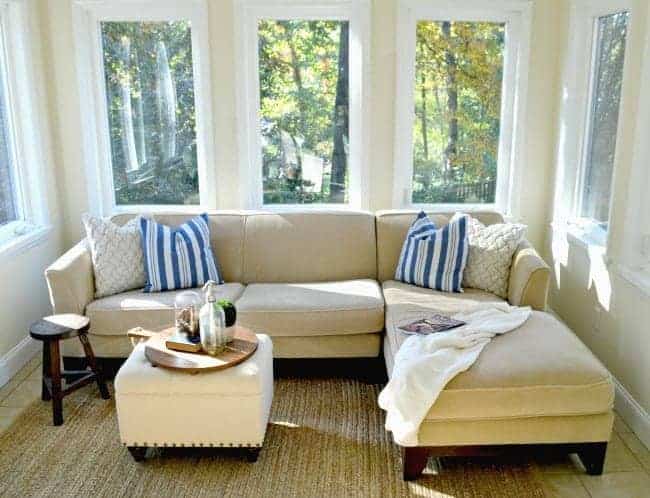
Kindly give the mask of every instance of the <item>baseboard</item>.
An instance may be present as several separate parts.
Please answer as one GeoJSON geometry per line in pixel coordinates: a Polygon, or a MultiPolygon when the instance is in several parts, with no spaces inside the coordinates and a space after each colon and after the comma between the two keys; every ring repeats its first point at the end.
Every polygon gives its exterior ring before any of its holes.
{"type": "Polygon", "coordinates": [[[644,444],[648,448],[650,448],[650,415],[632,396],[618,380],[614,378],[615,388],[615,408],[618,414],[644,444]]]}
{"type": "Polygon", "coordinates": [[[17,374],[23,366],[33,358],[38,352],[40,348],[40,344],[28,336],[10,350],[10,351],[0,358],[0,387],[9,382],[13,376],[17,374]]]}

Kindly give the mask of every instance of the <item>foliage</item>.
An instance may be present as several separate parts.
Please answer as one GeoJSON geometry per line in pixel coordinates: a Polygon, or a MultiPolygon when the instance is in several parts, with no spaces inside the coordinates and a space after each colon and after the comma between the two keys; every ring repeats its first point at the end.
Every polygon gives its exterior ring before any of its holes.
{"type": "Polygon", "coordinates": [[[493,202],[497,166],[505,33],[505,24],[486,22],[456,22],[422,21],[417,23],[416,46],[415,118],[413,132],[413,202],[493,202]]]}
{"type": "Polygon", "coordinates": [[[198,181],[196,147],[196,133],[191,34],[189,22],[185,21],[167,22],[102,22],[101,27],[113,175],[117,204],[171,204],[198,203],[198,181]]]}
{"type": "MultiPolygon", "coordinates": [[[[258,24],[259,49],[260,109],[264,190],[264,203],[293,203],[340,202],[340,199],[332,199],[330,182],[335,145],[337,89],[341,100],[339,78],[343,69],[347,75],[347,43],[341,43],[341,38],[347,35],[347,22],[333,21],[263,20],[258,24]]],[[[347,124],[347,87],[343,107],[347,124]]],[[[344,131],[344,141],[348,143],[347,125],[344,131]]],[[[344,173],[347,178],[347,165],[343,163],[344,173]]]]}

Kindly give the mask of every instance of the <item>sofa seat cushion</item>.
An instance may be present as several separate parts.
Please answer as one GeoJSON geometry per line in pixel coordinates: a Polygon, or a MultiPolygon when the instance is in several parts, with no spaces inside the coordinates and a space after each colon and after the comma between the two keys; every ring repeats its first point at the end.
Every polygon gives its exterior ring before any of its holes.
{"type": "MultiPolygon", "coordinates": [[[[548,313],[534,311],[528,321],[519,329],[495,338],[488,344],[472,367],[449,382],[429,411],[426,419],[433,421],[502,419],[528,417],[585,415],[609,412],[613,407],[614,390],[610,374],[581,341],[564,324],[548,313]]],[[[416,301],[424,306],[419,307],[419,317],[429,311],[447,312],[454,308],[459,311],[481,301],[491,301],[490,294],[479,292],[441,296],[433,294],[427,299],[419,292],[409,289],[398,290],[387,282],[384,291],[386,302],[386,327],[387,335],[385,349],[388,371],[392,371],[394,355],[408,336],[399,330],[398,326],[414,318],[418,312],[416,301]],[[459,302],[451,303],[454,298],[459,302]]]]}
{"type": "MultiPolygon", "coordinates": [[[[140,291],[134,291],[122,293],[93,301],[86,308],[86,314],[90,319],[91,324],[90,333],[100,335],[124,335],[130,329],[136,327],[142,327],[149,330],[158,331],[173,326],[174,320],[174,302],[177,295],[189,289],[153,293],[144,293],[140,291]]],[[[217,299],[227,299],[234,302],[243,293],[244,285],[237,283],[227,283],[216,287],[217,293],[217,299]]],[[[202,295],[200,289],[191,289],[197,292],[202,295]]]]}
{"type": "Polygon", "coordinates": [[[317,336],[370,333],[382,331],[384,322],[384,306],[380,287],[376,281],[367,279],[331,282],[282,284],[284,283],[252,284],[247,286],[241,298],[237,301],[238,323],[248,327],[257,332],[262,332],[274,336],[317,336]]]}

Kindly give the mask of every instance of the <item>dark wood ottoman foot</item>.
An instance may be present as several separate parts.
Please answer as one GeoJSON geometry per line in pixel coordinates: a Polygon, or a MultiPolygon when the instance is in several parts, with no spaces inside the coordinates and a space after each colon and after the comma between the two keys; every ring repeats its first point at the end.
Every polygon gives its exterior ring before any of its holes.
{"type": "Polygon", "coordinates": [[[406,481],[411,481],[416,479],[421,476],[422,473],[427,464],[429,453],[428,448],[416,447],[403,447],[403,479],[406,481]]]}
{"type": "Polygon", "coordinates": [[[129,446],[128,449],[133,458],[136,462],[141,462],[145,460],[147,448],[145,447],[139,447],[129,446]]]}

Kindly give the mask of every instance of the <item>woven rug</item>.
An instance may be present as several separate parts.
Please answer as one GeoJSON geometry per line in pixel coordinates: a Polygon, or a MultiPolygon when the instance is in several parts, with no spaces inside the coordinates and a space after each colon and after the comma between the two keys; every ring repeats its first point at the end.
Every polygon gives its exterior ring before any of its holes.
{"type": "Polygon", "coordinates": [[[51,404],[39,401],[30,406],[0,438],[0,497],[44,496],[71,497],[165,496],[320,497],[391,496],[516,497],[543,497],[542,484],[531,464],[477,459],[431,459],[425,475],[416,482],[402,482],[400,452],[383,428],[384,415],[375,402],[381,386],[345,379],[299,379],[285,378],[276,381],[271,421],[264,446],[257,463],[249,463],[240,456],[213,450],[199,453],[186,450],[159,449],[143,464],[135,463],[126,449],[120,445],[114,401],[102,401],[93,386],[85,387],[64,400],[65,425],[58,427],[51,426],[51,404]]]}

